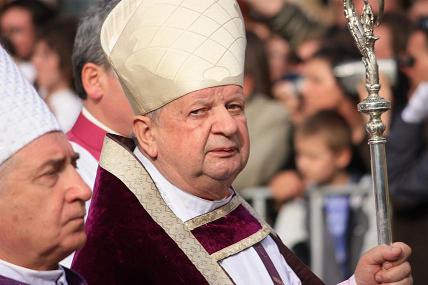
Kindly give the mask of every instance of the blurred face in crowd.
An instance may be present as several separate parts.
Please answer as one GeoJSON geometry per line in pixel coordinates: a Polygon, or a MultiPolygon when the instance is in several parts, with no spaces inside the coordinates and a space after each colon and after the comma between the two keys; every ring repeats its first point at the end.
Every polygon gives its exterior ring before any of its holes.
{"type": "MultiPolygon", "coordinates": [[[[213,200],[224,198],[229,192],[229,188],[235,178],[245,165],[249,154],[249,140],[244,110],[245,100],[241,87],[233,85],[222,86],[204,89],[190,93],[166,105],[160,111],[159,117],[152,127],[151,132],[152,140],[150,149],[146,147],[145,151],[152,159],[157,167],[166,178],[180,188],[202,198],[213,200]]],[[[134,121],[134,129],[140,144],[141,130],[138,120],[134,121]]]]}
{"type": "Polygon", "coordinates": [[[315,52],[319,49],[321,44],[320,40],[314,39],[310,39],[303,42],[297,47],[296,52],[299,58],[304,62],[306,61],[315,54],[315,52]]]}
{"type": "Polygon", "coordinates": [[[413,3],[410,8],[408,12],[409,18],[412,19],[418,19],[424,16],[428,16],[428,1],[413,1],[413,3]]]}
{"type": "Polygon", "coordinates": [[[296,161],[298,170],[306,183],[320,185],[333,183],[338,173],[346,167],[349,162],[349,156],[343,152],[334,152],[329,146],[326,138],[321,134],[316,134],[308,135],[298,134],[295,139],[296,153],[296,161]]]}
{"type": "Polygon", "coordinates": [[[405,69],[406,73],[409,77],[413,87],[415,87],[422,81],[428,81],[428,42],[424,33],[420,31],[415,31],[410,37],[407,46],[407,53],[409,57],[413,58],[413,65],[405,69]]]}
{"type": "Polygon", "coordinates": [[[4,13],[1,18],[1,34],[6,37],[10,40],[15,50],[16,56],[21,59],[27,60],[31,57],[34,46],[35,38],[35,29],[32,20],[32,16],[30,12],[24,9],[17,7],[13,7],[15,8],[11,8],[4,13]]]}
{"type": "Polygon", "coordinates": [[[303,71],[303,81],[301,93],[303,98],[302,111],[305,116],[311,115],[321,110],[325,110],[336,109],[339,104],[343,99],[343,93],[338,85],[330,65],[326,60],[314,58],[306,62],[303,71]]]}
{"type": "Polygon", "coordinates": [[[75,167],[77,157],[63,133],[52,132],[38,138],[17,152],[0,167],[0,259],[25,267],[36,270],[48,270],[57,269],[58,262],[83,245],[86,239],[84,228],[85,202],[90,198],[91,194],[90,190],[77,173],[75,167]]]}
{"type": "Polygon", "coordinates": [[[60,58],[57,52],[48,46],[48,44],[43,40],[39,40],[36,44],[32,60],[37,72],[37,76],[36,80],[39,87],[47,91],[48,93],[52,93],[59,89],[69,87],[67,82],[60,68],[60,58]]]}
{"type": "Polygon", "coordinates": [[[394,57],[393,45],[392,40],[393,40],[392,36],[391,31],[386,25],[382,25],[378,27],[377,27],[375,31],[376,37],[377,35],[380,39],[376,41],[375,46],[375,50],[376,56],[380,59],[389,59],[394,57]]]}
{"type": "Polygon", "coordinates": [[[286,73],[288,68],[287,64],[288,56],[290,48],[288,44],[284,39],[279,36],[271,36],[266,43],[266,50],[269,64],[271,80],[274,81],[281,79],[286,73]]]}

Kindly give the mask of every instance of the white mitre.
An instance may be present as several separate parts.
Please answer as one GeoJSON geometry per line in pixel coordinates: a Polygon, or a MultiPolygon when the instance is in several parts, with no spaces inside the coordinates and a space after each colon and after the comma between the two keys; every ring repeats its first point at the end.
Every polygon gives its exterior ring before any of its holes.
{"type": "Polygon", "coordinates": [[[170,102],[188,93],[205,88],[230,84],[242,86],[246,40],[244,23],[239,6],[235,0],[122,0],[111,12],[106,19],[101,30],[101,44],[112,66],[116,72],[123,88],[136,114],[144,114],[157,109],[170,102]]]}
{"type": "Polygon", "coordinates": [[[53,131],[60,131],[60,127],[55,118],[46,105],[28,81],[24,78],[11,58],[0,45],[0,165],[23,147],[35,139],[46,133],[53,131]]]}

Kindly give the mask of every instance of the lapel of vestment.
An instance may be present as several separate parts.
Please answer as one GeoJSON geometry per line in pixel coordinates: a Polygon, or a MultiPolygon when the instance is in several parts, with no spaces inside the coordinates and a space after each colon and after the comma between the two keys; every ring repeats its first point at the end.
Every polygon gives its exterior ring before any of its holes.
{"type": "Polygon", "coordinates": [[[270,234],[271,230],[269,226],[264,222],[255,217],[248,209],[252,209],[248,205],[240,196],[236,195],[226,204],[214,210],[185,222],[186,226],[214,259],[219,261],[238,253],[260,242],[270,234]]]}

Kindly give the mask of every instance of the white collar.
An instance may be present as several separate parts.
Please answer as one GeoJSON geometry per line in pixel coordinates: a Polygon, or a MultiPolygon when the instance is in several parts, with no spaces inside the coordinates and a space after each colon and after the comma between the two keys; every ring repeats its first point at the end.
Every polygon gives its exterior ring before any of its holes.
{"type": "Polygon", "coordinates": [[[134,151],[134,153],[140,162],[141,162],[152,178],[165,202],[178,218],[180,218],[183,222],[191,219],[197,216],[207,213],[228,203],[232,198],[233,191],[231,188],[230,191],[231,195],[221,200],[212,201],[200,198],[182,190],[175,186],[164,177],[148,158],[144,156],[137,146],[134,151]]]}
{"type": "Polygon", "coordinates": [[[43,271],[39,271],[33,270],[12,264],[2,260],[0,260],[0,275],[14,280],[28,284],[35,285],[68,285],[64,269],[60,265],[57,270],[43,271]]]}
{"type": "Polygon", "coordinates": [[[118,135],[118,133],[114,131],[105,125],[97,119],[84,107],[82,107],[82,115],[88,120],[92,123],[108,133],[118,135]]]}

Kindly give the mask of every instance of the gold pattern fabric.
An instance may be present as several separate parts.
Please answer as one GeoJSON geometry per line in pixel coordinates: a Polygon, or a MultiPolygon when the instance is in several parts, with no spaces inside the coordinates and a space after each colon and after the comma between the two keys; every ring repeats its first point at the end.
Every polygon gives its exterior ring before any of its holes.
{"type": "Polygon", "coordinates": [[[264,239],[270,234],[270,230],[267,227],[263,226],[260,230],[246,238],[236,243],[216,252],[210,255],[216,260],[219,261],[236,254],[246,249],[251,247],[257,243],[262,241],[264,239]]]}
{"type": "Polygon", "coordinates": [[[241,203],[241,199],[237,196],[235,195],[228,203],[214,210],[200,216],[198,216],[185,222],[185,224],[189,230],[192,230],[201,226],[209,223],[226,216],[226,215],[230,213],[238,207],[241,203]]]}

